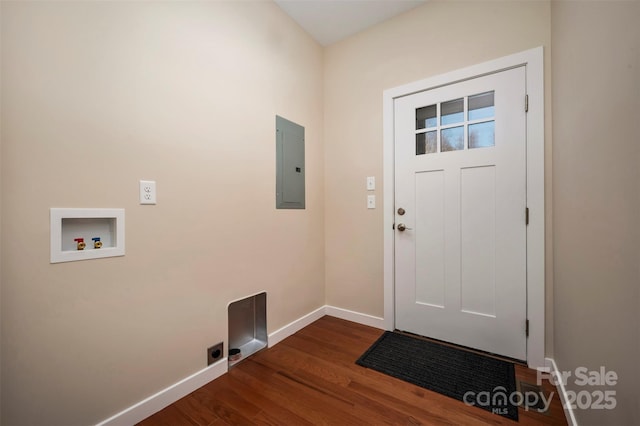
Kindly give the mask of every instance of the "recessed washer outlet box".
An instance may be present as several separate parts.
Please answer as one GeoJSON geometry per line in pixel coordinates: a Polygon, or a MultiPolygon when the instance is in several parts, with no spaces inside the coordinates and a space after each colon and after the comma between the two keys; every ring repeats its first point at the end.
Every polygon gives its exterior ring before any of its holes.
{"type": "Polygon", "coordinates": [[[223,342],[221,342],[217,344],[208,348],[207,351],[207,360],[208,360],[207,364],[208,366],[214,363],[223,358],[224,354],[223,346],[223,342]]]}
{"type": "Polygon", "coordinates": [[[50,208],[50,263],[56,263],[121,256],[125,256],[125,209],[117,208],[50,208]]]}

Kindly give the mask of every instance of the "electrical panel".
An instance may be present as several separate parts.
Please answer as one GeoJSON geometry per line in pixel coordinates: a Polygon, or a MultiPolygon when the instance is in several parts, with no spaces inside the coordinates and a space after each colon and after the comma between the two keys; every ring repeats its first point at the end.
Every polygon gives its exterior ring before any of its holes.
{"type": "Polygon", "coordinates": [[[276,209],[305,209],[305,131],[304,127],[276,115],[276,209]]]}

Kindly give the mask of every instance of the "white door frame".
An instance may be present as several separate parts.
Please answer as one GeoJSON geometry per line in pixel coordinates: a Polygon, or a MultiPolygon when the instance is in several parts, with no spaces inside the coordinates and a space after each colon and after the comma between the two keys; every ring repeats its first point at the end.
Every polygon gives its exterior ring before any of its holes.
{"type": "Polygon", "coordinates": [[[395,327],[394,276],[394,233],[393,226],[395,218],[394,205],[394,102],[396,98],[519,66],[526,65],[526,92],[528,96],[527,135],[527,204],[530,214],[527,229],[527,317],[529,321],[529,334],[527,342],[527,361],[530,368],[545,367],[545,260],[544,219],[545,215],[544,196],[544,80],[543,47],[533,49],[386,90],[383,94],[383,129],[384,231],[384,328],[392,331],[395,327]]]}

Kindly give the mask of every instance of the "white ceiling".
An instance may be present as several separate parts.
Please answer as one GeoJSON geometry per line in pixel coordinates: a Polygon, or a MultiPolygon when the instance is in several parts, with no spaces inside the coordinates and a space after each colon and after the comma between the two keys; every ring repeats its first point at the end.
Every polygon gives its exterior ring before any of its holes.
{"type": "Polygon", "coordinates": [[[274,0],[277,4],[323,46],[327,46],[350,36],[367,28],[425,3],[428,0],[274,0]]]}

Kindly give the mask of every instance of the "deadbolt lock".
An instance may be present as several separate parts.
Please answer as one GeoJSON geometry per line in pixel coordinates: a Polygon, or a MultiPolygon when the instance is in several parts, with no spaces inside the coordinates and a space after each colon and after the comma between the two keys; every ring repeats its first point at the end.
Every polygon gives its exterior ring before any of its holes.
{"type": "Polygon", "coordinates": [[[402,208],[398,208],[397,212],[398,214],[398,215],[402,216],[403,215],[406,213],[404,209],[402,208]]]}

